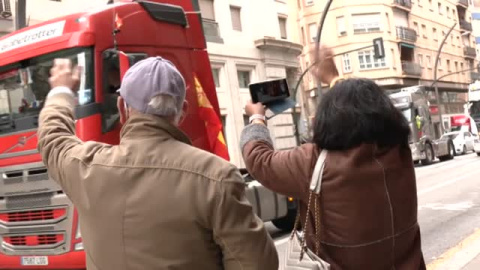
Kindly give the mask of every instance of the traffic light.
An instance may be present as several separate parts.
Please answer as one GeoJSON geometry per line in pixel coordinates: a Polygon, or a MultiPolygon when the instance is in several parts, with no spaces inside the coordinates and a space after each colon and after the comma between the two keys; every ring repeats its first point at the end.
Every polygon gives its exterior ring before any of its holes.
{"type": "Polygon", "coordinates": [[[384,39],[380,37],[373,40],[374,54],[374,58],[377,59],[384,58],[385,56],[385,50],[383,40],[384,39]]]}

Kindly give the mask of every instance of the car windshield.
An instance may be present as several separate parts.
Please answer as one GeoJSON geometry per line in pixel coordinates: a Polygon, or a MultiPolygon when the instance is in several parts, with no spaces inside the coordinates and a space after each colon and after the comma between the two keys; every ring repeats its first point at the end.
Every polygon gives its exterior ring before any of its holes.
{"type": "Polygon", "coordinates": [[[453,133],[455,134],[449,133],[451,134],[445,134],[440,138],[443,139],[449,139],[453,140],[459,136],[461,134],[459,133],[453,133]]]}
{"type": "Polygon", "coordinates": [[[64,50],[23,61],[9,66],[0,67],[0,135],[25,130],[36,129],[38,121],[38,115],[44,103],[46,96],[50,90],[50,86],[48,81],[54,58],[70,58],[74,64],[82,67],[82,71],[81,82],[79,92],[79,104],[83,105],[88,103],[93,102],[93,56],[90,48],[76,48],[72,49],[64,50]]]}

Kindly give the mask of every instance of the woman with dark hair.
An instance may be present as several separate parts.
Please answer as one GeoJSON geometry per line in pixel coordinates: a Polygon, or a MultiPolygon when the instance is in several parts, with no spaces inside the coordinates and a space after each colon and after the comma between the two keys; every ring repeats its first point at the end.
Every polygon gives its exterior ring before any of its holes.
{"type": "Polygon", "coordinates": [[[407,121],[394,106],[387,95],[373,81],[365,79],[349,79],[337,82],[323,97],[315,116],[313,142],[285,151],[275,151],[268,129],[261,117],[266,112],[261,104],[248,104],[246,108],[247,114],[252,115],[252,123],[242,131],[241,147],[247,168],[254,178],[273,191],[299,199],[300,221],[305,222],[305,216],[309,215],[308,229],[306,238],[308,247],[324,260],[330,264],[332,269],[386,269],[409,270],[426,269],[421,249],[420,230],[417,221],[417,199],[415,173],[408,143],[409,127],[407,121]],[[329,150],[323,172],[321,194],[311,202],[310,212],[307,213],[309,186],[315,164],[322,150],[329,150]],[[319,239],[316,239],[314,216],[319,216],[319,239]]]}

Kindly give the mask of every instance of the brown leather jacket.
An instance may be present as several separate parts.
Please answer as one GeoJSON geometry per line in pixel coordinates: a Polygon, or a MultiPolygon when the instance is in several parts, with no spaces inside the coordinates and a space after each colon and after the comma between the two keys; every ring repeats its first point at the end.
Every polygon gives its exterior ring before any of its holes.
{"type": "Polygon", "coordinates": [[[242,269],[278,270],[278,259],[275,247],[261,220],[255,215],[245,195],[245,183],[236,167],[216,156],[191,146],[189,140],[180,130],[161,118],[149,115],[133,115],[123,127],[120,145],[116,146],[94,142],[82,142],[74,135],[75,129],[73,116],[74,98],[65,94],[58,94],[48,99],[47,103],[40,116],[39,149],[51,177],[58,182],[77,208],[80,217],[81,231],[87,257],[87,268],[91,270],[203,269],[242,269]]]}
{"type": "MultiPolygon", "coordinates": [[[[314,228],[314,203],[311,204],[310,219],[307,239],[308,247],[315,251],[317,240],[319,241],[318,255],[331,264],[332,269],[387,269],[408,270],[425,269],[421,246],[419,226],[417,222],[417,209],[416,178],[409,148],[396,147],[391,149],[379,149],[373,145],[366,144],[347,151],[329,151],[324,170],[321,195],[318,200],[320,224],[320,239],[316,239],[314,228]]],[[[305,144],[292,150],[284,151],[274,151],[266,126],[256,124],[246,127],[242,134],[242,149],[247,168],[254,178],[273,191],[300,199],[301,220],[304,224],[308,200],[309,185],[319,153],[318,148],[313,144],[305,144]]]]}

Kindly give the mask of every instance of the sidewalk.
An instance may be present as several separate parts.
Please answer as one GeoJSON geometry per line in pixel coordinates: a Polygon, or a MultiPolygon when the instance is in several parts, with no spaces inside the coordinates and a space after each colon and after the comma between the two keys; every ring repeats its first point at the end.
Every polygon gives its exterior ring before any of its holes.
{"type": "Polygon", "coordinates": [[[480,269],[480,255],[476,255],[478,256],[476,257],[471,261],[464,267],[463,266],[462,270],[476,270],[480,269]]]}
{"type": "Polygon", "coordinates": [[[446,252],[437,260],[428,265],[428,270],[476,270],[480,269],[480,230],[477,229],[474,233],[446,252]]]}

